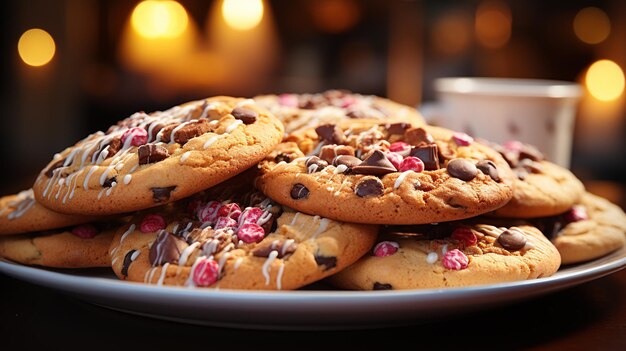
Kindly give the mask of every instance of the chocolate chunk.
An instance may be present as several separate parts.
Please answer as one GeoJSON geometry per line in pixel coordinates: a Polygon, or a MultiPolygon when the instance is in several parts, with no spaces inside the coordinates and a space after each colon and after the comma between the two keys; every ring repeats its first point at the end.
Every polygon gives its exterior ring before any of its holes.
{"type": "Polygon", "coordinates": [[[457,158],[449,162],[447,166],[447,172],[453,177],[466,181],[470,181],[476,177],[478,170],[476,166],[471,162],[467,159],[457,158]]]}
{"type": "Polygon", "coordinates": [[[305,164],[307,168],[307,172],[309,173],[313,173],[318,172],[322,170],[326,167],[328,166],[328,162],[325,161],[316,156],[312,156],[308,158],[307,159],[305,163],[305,164]]]}
{"type": "Polygon", "coordinates": [[[177,263],[184,249],[189,246],[184,240],[169,233],[162,230],[154,242],[153,242],[149,252],[149,260],[153,267],[158,265],[162,265],[166,263],[177,263]]]}
{"type": "Polygon", "coordinates": [[[412,126],[408,123],[401,122],[401,123],[386,124],[385,127],[386,130],[389,135],[401,135],[405,134],[406,130],[410,128],[412,126]]]}
{"type": "Polygon", "coordinates": [[[335,267],[337,262],[337,258],[333,256],[323,256],[316,254],[314,258],[318,266],[324,266],[324,271],[326,271],[335,267]]]}
{"type": "Polygon", "coordinates": [[[63,165],[66,160],[67,159],[61,159],[53,164],[46,170],[45,175],[50,178],[53,177],[54,173],[55,170],[59,168],[63,167],[63,165]]]}
{"type": "Polygon", "coordinates": [[[535,161],[540,161],[544,159],[544,157],[542,153],[535,147],[531,145],[525,144],[523,144],[521,149],[519,151],[519,159],[529,159],[535,161]]]}
{"type": "Polygon", "coordinates": [[[334,158],[332,162],[334,166],[344,165],[348,167],[348,170],[353,170],[351,169],[361,164],[363,162],[358,158],[353,156],[345,155],[341,155],[334,158]]]}
{"type": "Polygon", "coordinates": [[[357,166],[353,167],[352,169],[353,173],[362,174],[380,176],[397,171],[393,165],[380,150],[375,150],[357,166]]]}
{"type": "Polygon", "coordinates": [[[354,109],[352,109],[346,113],[346,117],[353,119],[363,119],[367,117],[363,111],[354,109]]]}
{"type": "Polygon", "coordinates": [[[231,113],[235,118],[241,120],[245,125],[254,123],[257,119],[259,115],[256,111],[249,109],[241,107],[238,107],[234,109],[231,113]]]}
{"type": "Polygon", "coordinates": [[[105,159],[108,158],[113,157],[120,150],[123,145],[122,144],[121,137],[116,137],[111,140],[108,145],[107,153],[105,159]]]}
{"type": "Polygon", "coordinates": [[[424,164],[426,170],[436,170],[440,168],[439,162],[438,147],[436,144],[432,144],[428,145],[415,147],[411,149],[410,156],[416,157],[420,159],[424,164]]]}
{"type": "Polygon", "coordinates": [[[117,183],[117,179],[115,175],[114,177],[113,177],[106,179],[104,183],[103,182],[103,187],[108,188],[112,187],[112,186],[114,182],[117,183]]]}
{"type": "Polygon", "coordinates": [[[373,286],[373,290],[392,290],[392,285],[390,284],[375,282],[373,286]]]}
{"type": "Polygon", "coordinates": [[[168,157],[169,157],[169,153],[167,149],[162,146],[153,144],[147,144],[141,145],[138,149],[138,157],[140,165],[153,163],[158,162],[168,157]]]}
{"type": "Polygon", "coordinates": [[[414,146],[418,146],[432,144],[435,142],[433,137],[426,130],[422,128],[414,128],[406,131],[405,134],[405,141],[410,144],[414,146]]]}
{"type": "Polygon", "coordinates": [[[335,125],[331,124],[327,124],[315,128],[316,132],[321,139],[331,144],[340,144],[344,141],[344,137],[343,132],[340,128],[335,125]]]}
{"type": "Polygon", "coordinates": [[[207,119],[202,119],[195,122],[191,122],[187,123],[175,132],[174,137],[174,141],[179,144],[183,145],[193,138],[197,137],[206,133],[212,130],[212,128],[207,119]]]}
{"type": "Polygon", "coordinates": [[[275,250],[278,254],[277,258],[282,258],[293,253],[297,249],[297,244],[293,242],[286,247],[285,248],[286,242],[281,240],[281,241],[275,244],[274,243],[267,245],[262,246],[255,248],[252,252],[253,255],[257,257],[268,257],[271,252],[275,250]]]}
{"type": "Polygon", "coordinates": [[[146,131],[150,133],[148,142],[156,140],[157,135],[161,129],[163,129],[165,125],[159,122],[152,122],[152,123],[146,126],[146,131]],[[151,126],[154,125],[154,127],[151,126]],[[152,128],[152,130],[149,129],[152,128]]]}
{"type": "Polygon", "coordinates": [[[543,167],[541,163],[526,158],[519,161],[518,168],[520,167],[525,169],[530,172],[535,174],[544,172],[543,171],[543,167]]]}
{"type": "Polygon", "coordinates": [[[493,162],[489,160],[481,160],[476,164],[476,168],[477,168],[483,173],[489,176],[495,181],[500,183],[500,179],[497,168],[494,162],[493,162]]]}
{"type": "Polygon", "coordinates": [[[309,193],[309,190],[303,184],[299,183],[296,183],[292,188],[290,194],[291,198],[296,200],[308,197],[309,193]]]}
{"type": "Polygon", "coordinates": [[[133,261],[132,257],[133,255],[137,250],[131,250],[129,251],[128,251],[124,258],[122,267],[121,272],[123,276],[128,276],[128,270],[130,265],[133,261]]]}
{"type": "Polygon", "coordinates": [[[384,187],[380,179],[373,177],[365,177],[360,180],[357,184],[355,188],[355,192],[359,197],[378,196],[382,195],[384,192],[384,187]]]}
{"type": "Polygon", "coordinates": [[[527,240],[525,236],[521,230],[515,228],[511,228],[501,233],[497,240],[500,245],[504,248],[510,251],[516,251],[522,249],[526,244],[527,240]]]}
{"type": "Polygon", "coordinates": [[[284,162],[288,163],[292,161],[291,157],[288,155],[284,153],[279,153],[275,158],[275,160],[278,164],[280,162],[284,162]]]}
{"type": "Polygon", "coordinates": [[[153,193],[153,200],[157,203],[168,201],[170,197],[171,192],[177,187],[175,186],[170,186],[168,187],[152,187],[151,190],[153,193]]]}

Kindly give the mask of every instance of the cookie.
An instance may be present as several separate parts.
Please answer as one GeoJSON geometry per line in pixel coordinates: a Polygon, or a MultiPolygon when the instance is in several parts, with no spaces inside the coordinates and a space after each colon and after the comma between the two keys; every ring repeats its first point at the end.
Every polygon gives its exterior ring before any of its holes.
{"type": "Polygon", "coordinates": [[[252,100],[227,97],[214,97],[185,104],[162,112],[136,113],[113,126],[105,133],[99,132],[91,135],[55,156],[53,160],[40,174],[33,188],[37,201],[52,210],[64,213],[97,215],[123,213],[153,207],[186,197],[228,179],[257,163],[276,146],[282,137],[283,129],[279,121],[252,100]]]}
{"type": "Polygon", "coordinates": [[[517,281],[550,276],[558,270],[560,263],[559,253],[537,228],[530,226],[511,226],[501,227],[474,220],[470,222],[454,222],[419,226],[386,228],[371,252],[356,263],[329,279],[332,283],[341,288],[357,290],[371,290],[430,289],[452,287],[461,287],[517,281]]]}
{"type": "Polygon", "coordinates": [[[14,195],[10,195],[0,198],[0,235],[26,233],[60,228],[72,225],[90,222],[95,219],[92,217],[62,214],[47,209],[35,201],[31,188],[14,195]]]}
{"type": "Polygon", "coordinates": [[[171,285],[213,288],[279,290],[297,289],[339,271],[357,260],[370,249],[376,238],[378,227],[372,226],[343,223],[316,216],[306,215],[278,205],[258,193],[224,197],[209,193],[190,199],[186,205],[176,204],[179,208],[186,208],[190,210],[160,209],[151,213],[138,215],[127,225],[118,231],[111,246],[112,267],[120,279],[160,285],[171,285]]]}
{"type": "Polygon", "coordinates": [[[529,218],[549,216],[560,214],[572,207],[581,197],[585,190],[583,184],[568,170],[544,159],[543,155],[534,147],[515,141],[511,141],[502,146],[490,144],[494,149],[499,151],[510,165],[517,177],[514,186],[515,190],[513,197],[510,202],[493,213],[494,217],[517,218],[529,218]]]}
{"type": "Polygon", "coordinates": [[[281,120],[285,127],[285,133],[291,133],[297,130],[308,129],[329,123],[339,123],[344,120],[348,121],[358,119],[372,120],[380,122],[406,122],[418,125],[425,124],[423,118],[415,108],[397,103],[377,96],[356,94],[339,90],[330,90],[322,93],[312,94],[287,94],[258,96],[253,99],[265,107],[281,120]]]}
{"type": "Polygon", "coordinates": [[[496,151],[473,141],[468,135],[430,126],[414,127],[406,123],[378,124],[354,122],[349,129],[344,130],[336,125],[323,125],[312,131],[292,134],[260,164],[263,174],[257,183],[258,188],[274,200],[302,212],[348,222],[378,224],[420,224],[468,218],[499,208],[508,202],[513,194],[512,185],[513,175],[508,165],[496,151]]]}
{"type": "Polygon", "coordinates": [[[0,238],[0,256],[16,262],[24,264],[58,268],[110,267],[111,261],[108,252],[116,227],[109,223],[92,223],[51,231],[11,236],[0,238]]]}
{"type": "Polygon", "coordinates": [[[531,220],[532,223],[542,230],[544,234],[548,237],[560,252],[563,264],[570,264],[588,261],[601,257],[624,246],[626,242],[626,216],[620,208],[605,199],[589,193],[585,193],[578,204],[561,215],[531,220]]]}

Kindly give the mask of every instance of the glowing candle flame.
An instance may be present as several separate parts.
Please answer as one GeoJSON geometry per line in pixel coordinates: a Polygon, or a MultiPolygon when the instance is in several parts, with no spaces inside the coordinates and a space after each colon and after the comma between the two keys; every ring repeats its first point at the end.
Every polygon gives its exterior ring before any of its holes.
{"type": "Polygon", "coordinates": [[[615,62],[608,60],[599,60],[592,64],[587,71],[585,78],[586,85],[588,90],[593,97],[601,101],[611,101],[617,99],[624,91],[625,83],[625,79],[623,71],[615,62]]]}
{"type": "Polygon", "coordinates": [[[224,0],[221,7],[222,16],[229,27],[233,28],[233,29],[242,31],[249,30],[259,25],[259,24],[263,18],[264,12],[263,0],[224,0]]]}
{"type": "Polygon", "coordinates": [[[54,39],[45,30],[34,28],[36,29],[31,29],[23,33],[18,42],[18,52],[21,58],[27,65],[34,66],[42,66],[51,61],[55,53],[55,48],[56,50],[54,39]]]}
{"type": "Polygon", "coordinates": [[[181,35],[187,27],[188,23],[188,17],[187,13],[182,5],[175,1],[163,1],[147,0],[138,4],[133,11],[131,19],[132,26],[137,33],[146,38],[175,38],[181,35]]]}

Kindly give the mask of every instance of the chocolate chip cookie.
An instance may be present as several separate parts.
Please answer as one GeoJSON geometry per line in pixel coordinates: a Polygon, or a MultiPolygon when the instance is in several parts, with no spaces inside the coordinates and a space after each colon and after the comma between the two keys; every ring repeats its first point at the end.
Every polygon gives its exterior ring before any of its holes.
{"type": "Polygon", "coordinates": [[[479,220],[442,223],[437,225],[405,226],[397,226],[385,228],[373,250],[356,263],[329,279],[335,285],[341,288],[357,290],[369,290],[412,289],[460,287],[516,281],[550,276],[558,270],[560,263],[559,253],[553,245],[543,236],[539,230],[531,226],[495,226],[479,220]]]}
{"type": "Polygon", "coordinates": [[[382,122],[406,122],[418,125],[425,124],[423,118],[415,108],[396,103],[390,100],[375,96],[356,94],[340,90],[330,90],[322,93],[312,94],[289,94],[257,96],[254,100],[269,110],[283,122],[286,134],[299,130],[313,128],[323,124],[354,120],[372,120],[382,122]]]}
{"type": "Polygon", "coordinates": [[[468,218],[499,208],[511,200],[513,175],[508,165],[496,151],[474,141],[468,135],[430,126],[415,127],[406,123],[380,124],[361,122],[354,122],[345,130],[334,124],[321,125],[314,130],[292,134],[260,164],[263,174],[257,183],[258,187],[273,200],[302,212],[348,222],[378,224],[420,224],[468,218]]]}
{"type": "Polygon", "coordinates": [[[123,213],[161,205],[185,197],[219,183],[239,173],[260,161],[282,139],[283,131],[281,123],[267,111],[252,100],[227,97],[215,97],[184,104],[165,111],[149,113],[138,112],[114,125],[106,132],[97,132],[58,154],[40,174],[33,188],[37,201],[55,211],[74,214],[106,214],[123,213]]]}

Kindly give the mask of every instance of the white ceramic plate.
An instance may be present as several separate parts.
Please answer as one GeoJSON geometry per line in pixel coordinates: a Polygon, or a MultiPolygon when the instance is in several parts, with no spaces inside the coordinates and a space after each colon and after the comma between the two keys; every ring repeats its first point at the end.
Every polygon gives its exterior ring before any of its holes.
{"type": "Polygon", "coordinates": [[[187,288],[152,286],[118,280],[109,270],[51,270],[23,266],[0,259],[0,271],[16,278],[58,290],[89,302],[114,309],[157,318],[207,325],[231,327],[271,329],[337,329],[387,326],[412,322],[419,322],[529,298],[563,289],[605,276],[626,267],[626,247],[608,256],[585,264],[565,267],[551,277],[519,282],[463,288],[393,291],[336,291],[319,285],[307,290],[277,292],[193,289],[187,288]]]}

